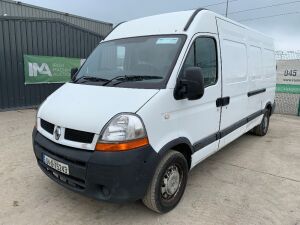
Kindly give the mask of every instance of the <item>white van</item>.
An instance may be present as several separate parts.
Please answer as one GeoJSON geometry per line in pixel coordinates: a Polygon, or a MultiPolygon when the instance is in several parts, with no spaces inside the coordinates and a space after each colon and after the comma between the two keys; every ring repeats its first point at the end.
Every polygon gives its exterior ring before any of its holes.
{"type": "Polygon", "coordinates": [[[152,16],[123,23],[116,27],[92,53],[81,68],[72,70],[72,81],[64,85],[47,98],[40,107],[37,114],[37,122],[33,132],[33,145],[38,164],[44,173],[59,184],[77,192],[97,199],[115,202],[133,201],[141,199],[148,208],[160,213],[168,212],[178,204],[185,190],[189,171],[196,165],[248,131],[263,137],[268,131],[269,119],[274,109],[275,81],[275,62],[273,40],[267,37],[227,18],[204,9],[199,9],[152,16]]]}

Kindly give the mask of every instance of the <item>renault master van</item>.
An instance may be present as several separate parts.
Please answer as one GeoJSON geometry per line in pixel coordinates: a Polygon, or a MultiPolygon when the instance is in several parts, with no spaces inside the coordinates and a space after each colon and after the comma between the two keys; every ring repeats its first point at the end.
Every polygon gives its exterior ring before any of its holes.
{"type": "Polygon", "coordinates": [[[38,109],[36,125],[33,131],[33,148],[39,167],[50,178],[61,185],[78,193],[98,199],[113,202],[120,202],[142,200],[145,205],[156,212],[163,213],[168,212],[176,206],[182,197],[185,190],[189,171],[199,163],[248,131],[259,136],[265,136],[268,130],[270,117],[274,109],[275,81],[275,62],[273,41],[264,35],[229,19],[205,9],[170,13],[138,19],[120,24],[100,43],[80,68],[72,70],[71,81],[65,84],[46,99],[38,109]]]}

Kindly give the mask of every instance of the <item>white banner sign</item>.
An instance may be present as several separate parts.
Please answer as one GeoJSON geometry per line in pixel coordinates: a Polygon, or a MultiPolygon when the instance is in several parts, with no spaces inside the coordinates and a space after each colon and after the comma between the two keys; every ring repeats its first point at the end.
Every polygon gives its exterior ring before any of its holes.
{"type": "Polygon", "coordinates": [[[277,63],[277,92],[296,93],[300,93],[300,60],[278,60],[277,63]]]}

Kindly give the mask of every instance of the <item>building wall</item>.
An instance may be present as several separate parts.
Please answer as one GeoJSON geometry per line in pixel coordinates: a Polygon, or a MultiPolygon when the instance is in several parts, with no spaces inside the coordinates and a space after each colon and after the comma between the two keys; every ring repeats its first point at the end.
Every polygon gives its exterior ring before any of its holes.
{"type": "Polygon", "coordinates": [[[112,29],[113,25],[109,23],[104,22],[86,18],[69,14],[56,11],[23,3],[10,0],[0,0],[0,17],[7,13],[7,16],[17,17],[24,17],[43,18],[60,19],[67,22],[97,33],[100,35],[105,37],[112,29]]]}
{"type": "Polygon", "coordinates": [[[25,85],[23,54],[33,55],[56,56],[78,58],[86,58],[102,39],[100,35],[86,30],[60,20],[54,19],[42,19],[16,18],[2,17],[0,20],[0,111],[3,110],[30,107],[39,105],[45,98],[63,84],[39,84],[25,85]]]}
{"type": "Polygon", "coordinates": [[[293,85],[294,88],[290,88],[283,92],[279,92],[280,88],[277,87],[276,98],[276,106],[275,113],[283,114],[296,115],[300,116],[300,92],[299,88],[300,82],[299,83],[300,75],[300,51],[276,51],[277,67],[277,84],[283,85],[281,84],[293,85]],[[294,76],[291,76],[291,73],[295,73],[294,76]],[[284,72],[288,72],[285,77],[284,72]],[[283,79],[287,79],[291,81],[285,81],[283,79]]]}

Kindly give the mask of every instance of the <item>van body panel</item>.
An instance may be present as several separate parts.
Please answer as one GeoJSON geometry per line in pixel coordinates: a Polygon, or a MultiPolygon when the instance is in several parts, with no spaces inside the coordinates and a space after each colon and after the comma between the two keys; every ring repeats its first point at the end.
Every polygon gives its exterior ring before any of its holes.
{"type": "Polygon", "coordinates": [[[40,108],[38,115],[38,117],[50,122],[58,126],[99,134],[104,126],[112,117],[121,112],[127,112],[134,113],[154,95],[158,92],[158,90],[152,89],[143,89],[121,88],[86,85],[82,85],[70,83],[66,83],[62,87],[52,94],[40,108]]]}
{"type": "MultiPolygon", "coordinates": [[[[236,122],[241,120],[265,108],[268,100],[274,102],[276,72],[274,49],[271,39],[257,32],[251,30],[232,21],[216,17],[221,46],[222,58],[222,83],[223,81],[222,97],[230,97],[230,103],[222,108],[222,112],[220,130],[226,129],[236,122]]],[[[249,130],[241,128],[231,134],[221,139],[219,148],[223,147],[239,136],[239,132],[242,134],[249,130]]],[[[259,125],[260,119],[258,121],[255,125],[259,125]]]]}
{"type": "Polygon", "coordinates": [[[191,169],[192,169],[202,161],[204,160],[216,152],[218,152],[217,151],[219,147],[219,140],[217,140],[215,141],[209,145],[204,147],[197,151],[192,155],[192,161],[190,170],[191,169]]]}
{"type": "Polygon", "coordinates": [[[223,84],[222,97],[230,97],[230,103],[224,107],[222,107],[222,116],[220,129],[222,130],[240,120],[248,116],[248,111],[247,107],[248,99],[246,92],[248,90],[247,61],[247,45],[245,42],[245,28],[236,25],[223,20],[217,19],[220,41],[221,45],[222,63],[222,78],[223,84]]]}
{"type": "Polygon", "coordinates": [[[227,135],[223,138],[220,139],[219,148],[220,149],[224,147],[242,135],[246,132],[246,129],[247,125],[244,125],[240,127],[234,130],[234,131],[227,135]]]}
{"type": "Polygon", "coordinates": [[[218,32],[215,19],[216,15],[216,14],[208,10],[203,9],[198,13],[194,19],[194,22],[192,23],[187,31],[190,37],[190,35],[195,34],[199,32],[202,33],[206,33],[217,34],[218,32]]]}
{"type": "MultiPolygon", "coordinates": [[[[179,137],[184,137],[190,140],[191,144],[194,145],[199,141],[219,131],[220,115],[221,110],[216,105],[216,99],[221,96],[221,68],[218,68],[218,76],[219,78],[215,84],[206,88],[203,98],[194,101],[190,101],[186,99],[180,100],[178,101],[174,99],[174,89],[166,89],[162,90],[149,101],[138,113],[144,121],[147,131],[150,143],[156,152],[158,151],[167,143],[179,137]]],[[[207,34],[198,34],[193,37],[191,44],[196,38],[203,37],[207,37],[207,34]]],[[[214,151],[217,150],[218,144],[215,145],[214,151]]]]}
{"type": "Polygon", "coordinates": [[[144,123],[147,128],[147,133],[150,144],[157,153],[163,146],[179,137],[178,126],[178,120],[176,111],[177,111],[176,105],[177,101],[173,97],[173,89],[162,89],[141,108],[137,113],[143,120],[144,123]]]}
{"type": "MultiPolygon", "coordinates": [[[[190,141],[192,145],[197,145],[198,142],[218,132],[219,130],[221,108],[216,107],[216,101],[221,95],[221,63],[218,64],[218,78],[217,83],[206,88],[204,95],[200,100],[190,101],[186,99],[177,101],[173,97],[176,81],[182,66],[191,46],[196,38],[205,37],[210,37],[215,39],[216,43],[218,61],[221,62],[218,37],[216,34],[202,32],[204,33],[196,33],[189,41],[187,41],[175,67],[174,72],[171,77],[168,84],[169,90],[162,90],[153,98],[138,112],[145,122],[148,132],[150,142],[154,149],[154,150],[158,151],[167,143],[179,137],[185,137],[190,141]],[[153,122],[153,113],[150,108],[154,108],[159,105],[161,115],[157,117],[153,122]],[[165,99],[161,96],[166,92],[165,99]],[[161,121],[156,124],[154,121],[161,121]],[[168,119],[163,118],[167,115],[168,119]]],[[[211,154],[218,149],[218,140],[210,144],[211,146],[207,148],[208,154],[211,154]]],[[[203,155],[207,155],[201,152],[192,157],[197,161],[203,159],[203,155]]]]}

